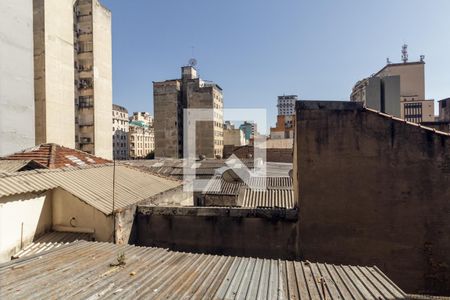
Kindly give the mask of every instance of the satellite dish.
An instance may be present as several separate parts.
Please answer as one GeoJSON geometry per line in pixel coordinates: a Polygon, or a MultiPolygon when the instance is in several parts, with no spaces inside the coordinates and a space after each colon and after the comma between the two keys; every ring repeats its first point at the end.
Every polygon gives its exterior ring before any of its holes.
{"type": "Polygon", "coordinates": [[[190,66],[195,67],[197,64],[197,60],[195,58],[191,58],[188,63],[189,65],[190,66]]]}

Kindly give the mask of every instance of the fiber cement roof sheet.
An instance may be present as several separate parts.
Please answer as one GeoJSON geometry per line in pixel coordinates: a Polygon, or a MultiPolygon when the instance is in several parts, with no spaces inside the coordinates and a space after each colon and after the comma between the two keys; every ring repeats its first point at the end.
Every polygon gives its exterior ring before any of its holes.
{"type": "Polygon", "coordinates": [[[0,299],[141,299],[314,299],[405,299],[406,295],[376,267],[342,266],[306,262],[198,254],[175,252],[164,249],[79,241],[42,254],[12,261],[0,266],[0,299]],[[120,252],[125,254],[125,265],[116,265],[120,252]]]}

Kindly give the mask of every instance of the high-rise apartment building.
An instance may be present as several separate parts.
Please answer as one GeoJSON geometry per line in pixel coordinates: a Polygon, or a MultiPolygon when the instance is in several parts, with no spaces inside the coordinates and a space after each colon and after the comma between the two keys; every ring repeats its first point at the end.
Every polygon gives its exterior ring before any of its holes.
{"type": "Polygon", "coordinates": [[[111,12],[97,0],[77,0],[73,7],[75,59],[75,93],[76,131],[75,138],[77,148],[100,157],[112,158],[112,137],[110,133],[111,128],[112,84],[112,48],[111,25],[111,12]]]}
{"type": "Polygon", "coordinates": [[[49,143],[54,143],[75,149],[75,113],[74,98],[75,94],[74,83],[74,63],[73,6],[73,0],[33,0],[34,18],[34,49],[35,101],[35,118],[36,144],[49,143]]]}
{"type": "Polygon", "coordinates": [[[34,80],[33,57],[33,6],[32,1],[26,0],[16,0],[12,1],[0,1],[0,156],[13,153],[18,151],[35,145],[34,102],[34,80]]]}
{"type": "Polygon", "coordinates": [[[434,100],[428,100],[425,96],[425,63],[422,55],[420,61],[412,62],[407,62],[407,55],[405,45],[402,52],[403,54],[403,63],[388,63],[385,67],[370,77],[357,82],[353,88],[350,98],[351,101],[364,102],[366,107],[397,116],[406,120],[417,123],[434,121],[434,100]]]}
{"type": "Polygon", "coordinates": [[[171,157],[178,158],[183,157],[183,109],[211,109],[211,121],[199,121],[196,125],[196,154],[212,158],[217,157],[221,157],[223,153],[223,95],[220,86],[212,82],[202,80],[197,75],[196,69],[192,66],[184,66],[182,69],[182,75],[181,79],[170,80],[153,83],[155,123],[155,153],[156,157],[171,157]]]}
{"type": "Polygon", "coordinates": [[[295,115],[295,104],[298,99],[298,95],[284,95],[282,96],[278,96],[277,109],[278,107],[278,115],[295,115]]]}
{"type": "Polygon", "coordinates": [[[155,150],[155,141],[154,128],[148,125],[145,121],[139,120],[134,120],[129,123],[129,158],[134,159],[144,158],[153,151],[155,150]]]}
{"type": "Polygon", "coordinates": [[[112,158],[111,114],[112,100],[112,74],[111,13],[97,0],[35,0],[33,4],[34,14],[34,67],[35,71],[36,135],[36,143],[56,143],[72,148],[76,148],[106,158],[112,158]]]}
{"type": "Polygon", "coordinates": [[[128,110],[120,105],[113,104],[112,113],[112,117],[113,123],[112,121],[113,153],[113,158],[116,159],[123,160],[128,159],[128,139],[129,127],[128,110]]]}

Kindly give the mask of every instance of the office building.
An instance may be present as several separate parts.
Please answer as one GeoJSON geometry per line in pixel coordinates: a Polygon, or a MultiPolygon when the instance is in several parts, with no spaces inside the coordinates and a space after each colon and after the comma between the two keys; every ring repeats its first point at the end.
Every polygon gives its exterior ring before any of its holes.
{"type": "Polygon", "coordinates": [[[51,142],[78,149],[106,158],[112,158],[112,137],[110,133],[112,122],[111,116],[112,96],[111,12],[107,9],[97,0],[36,0],[33,7],[34,11],[34,52],[36,120],[36,144],[51,142]]]}
{"type": "Polygon", "coordinates": [[[12,153],[35,145],[34,102],[34,81],[33,58],[33,8],[32,1],[26,0],[16,0],[12,1],[0,1],[0,142],[0,156],[12,153]]]}
{"type": "Polygon", "coordinates": [[[113,158],[116,159],[123,160],[128,159],[128,135],[129,129],[128,110],[121,106],[113,104],[112,113],[112,118],[113,122],[112,126],[113,148],[113,158]]]}
{"type": "Polygon", "coordinates": [[[439,115],[438,119],[441,121],[450,121],[450,98],[445,98],[447,99],[443,99],[438,102],[439,104],[439,115]]]}
{"type": "Polygon", "coordinates": [[[388,60],[387,65],[370,77],[364,79],[357,82],[353,88],[350,98],[351,101],[359,102],[363,102],[366,107],[402,118],[408,121],[417,123],[434,121],[434,100],[428,100],[425,96],[425,67],[424,56],[420,56],[420,61],[412,62],[408,62],[407,46],[405,44],[402,49],[402,63],[392,63],[388,60]]]}
{"type": "Polygon", "coordinates": [[[278,96],[277,109],[278,107],[278,115],[294,115],[295,113],[295,103],[298,99],[298,95],[284,95],[282,96],[278,96]]]}
{"type": "Polygon", "coordinates": [[[223,153],[223,99],[222,90],[219,85],[212,82],[206,81],[198,77],[196,69],[192,66],[185,66],[181,68],[182,72],[181,79],[170,80],[159,82],[153,82],[155,125],[154,123],[155,135],[155,142],[156,146],[155,153],[156,157],[166,157],[179,158],[183,157],[183,128],[184,124],[183,115],[183,109],[211,109],[211,121],[201,121],[196,123],[196,155],[204,155],[210,158],[221,157],[223,153]]]}

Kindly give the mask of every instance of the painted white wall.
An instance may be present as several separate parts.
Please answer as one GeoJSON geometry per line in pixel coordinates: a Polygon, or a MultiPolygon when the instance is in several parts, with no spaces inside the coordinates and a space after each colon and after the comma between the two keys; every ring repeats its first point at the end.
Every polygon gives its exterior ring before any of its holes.
{"type": "Polygon", "coordinates": [[[62,189],[58,188],[53,191],[53,224],[56,226],[60,225],[60,226],[84,228],[93,229],[96,241],[109,242],[113,240],[113,216],[107,216],[95,208],[87,204],[71,194],[62,189]],[[71,218],[76,218],[71,223],[71,218]]]}
{"type": "Polygon", "coordinates": [[[32,194],[30,193],[1,198],[0,201],[0,263],[10,260],[11,256],[20,250],[21,243],[24,246],[32,242],[34,237],[50,230],[52,225],[52,212],[51,193],[47,192],[39,195],[32,194]],[[22,232],[23,225],[23,234],[22,232]]]}
{"type": "Polygon", "coordinates": [[[34,146],[35,142],[34,111],[34,81],[33,58],[33,12],[32,1],[28,0],[15,0],[13,1],[0,1],[0,155],[9,154],[28,147],[34,146]]]}

